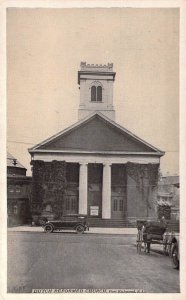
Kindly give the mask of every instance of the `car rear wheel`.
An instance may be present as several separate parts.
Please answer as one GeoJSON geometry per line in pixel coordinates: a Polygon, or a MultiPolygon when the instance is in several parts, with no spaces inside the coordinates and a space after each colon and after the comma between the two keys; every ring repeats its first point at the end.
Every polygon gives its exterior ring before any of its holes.
{"type": "Polygon", "coordinates": [[[173,267],[177,269],[179,269],[179,265],[178,252],[178,248],[177,243],[175,243],[173,244],[172,253],[172,259],[173,267]]]}
{"type": "Polygon", "coordinates": [[[53,226],[51,224],[47,224],[47,226],[46,224],[44,228],[45,232],[50,233],[54,232],[53,231],[53,226]]]}
{"type": "Polygon", "coordinates": [[[84,233],[84,227],[82,225],[78,225],[76,228],[76,232],[79,234],[80,234],[84,233]]]}

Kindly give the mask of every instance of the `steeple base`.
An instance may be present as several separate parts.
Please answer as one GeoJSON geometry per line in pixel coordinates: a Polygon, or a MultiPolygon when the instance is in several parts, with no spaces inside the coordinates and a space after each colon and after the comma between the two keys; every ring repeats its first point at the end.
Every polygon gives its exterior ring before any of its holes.
{"type": "MultiPolygon", "coordinates": [[[[89,109],[91,110],[85,109],[79,109],[78,112],[78,120],[79,120],[83,119],[94,112],[96,113],[96,112],[95,108],[94,110],[89,109]]],[[[107,117],[112,120],[115,121],[115,110],[111,109],[113,110],[99,110],[99,112],[100,112],[107,117]]]]}

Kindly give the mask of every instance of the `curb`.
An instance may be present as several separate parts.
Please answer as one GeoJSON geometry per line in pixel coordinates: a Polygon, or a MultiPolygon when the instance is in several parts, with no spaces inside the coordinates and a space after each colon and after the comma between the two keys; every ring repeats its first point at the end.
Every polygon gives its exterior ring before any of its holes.
{"type": "MultiPolygon", "coordinates": [[[[90,227],[90,230],[85,232],[85,234],[96,234],[121,235],[129,235],[136,236],[136,229],[131,228],[130,230],[127,228],[106,228],[90,227]]],[[[37,232],[39,233],[44,232],[43,228],[38,226],[39,227],[28,227],[14,226],[16,227],[11,227],[7,228],[7,231],[10,232],[32,232],[36,233],[37,232]]],[[[70,232],[74,232],[74,230],[66,230],[62,231],[67,233],[70,232]]]]}

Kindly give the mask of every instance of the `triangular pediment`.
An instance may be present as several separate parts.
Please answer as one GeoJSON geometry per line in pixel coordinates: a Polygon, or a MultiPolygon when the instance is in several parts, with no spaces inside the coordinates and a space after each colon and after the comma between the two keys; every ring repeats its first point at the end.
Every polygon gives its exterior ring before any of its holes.
{"type": "Polygon", "coordinates": [[[138,152],[156,153],[162,155],[163,152],[152,146],[139,138],[127,130],[108,118],[99,113],[95,113],[87,118],[75,124],[63,131],[43,142],[37,145],[28,151],[33,152],[38,150],[59,151],[68,151],[72,152],[76,151],[101,152],[125,152],[134,153],[132,152],[140,153],[138,152]]]}

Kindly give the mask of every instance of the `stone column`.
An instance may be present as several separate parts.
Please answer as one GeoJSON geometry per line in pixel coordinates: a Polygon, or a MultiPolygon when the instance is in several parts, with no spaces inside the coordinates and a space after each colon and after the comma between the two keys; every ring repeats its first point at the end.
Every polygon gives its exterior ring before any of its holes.
{"type": "Polygon", "coordinates": [[[102,218],[105,219],[110,219],[111,217],[111,164],[107,163],[103,165],[103,179],[102,196],[102,218]]]}
{"type": "Polygon", "coordinates": [[[86,163],[82,163],[80,164],[79,175],[79,214],[87,214],[87,195],[88,179],[87,168],[88,164],[86,163]]]}

